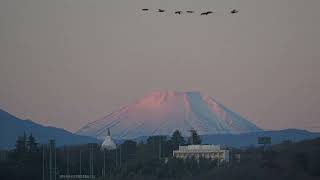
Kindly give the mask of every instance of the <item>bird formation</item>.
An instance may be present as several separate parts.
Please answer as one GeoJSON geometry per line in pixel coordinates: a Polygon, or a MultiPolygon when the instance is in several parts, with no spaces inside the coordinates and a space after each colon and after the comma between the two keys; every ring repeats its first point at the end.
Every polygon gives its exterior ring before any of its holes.
{"type": "Polygon", "coordinates": [[[208,15],[214,13],[211,11],[206,11],[208,12],[204,12],[199,15],[208,15]]]}
{"type": "MultiPolygon", "coordinates": [[[[191,10],[184,11],[178,10],[179,11],[174,11],[174,14],[180,15],[184,13],[185,12],[191,14],[196,12],[191,10]]],[[[208,15],[214,13],[213,11],[208,11],[200,13],[200,15],[208,15]]],[[[233,8],[230,12],[230,14],[235,14],[239,12],[238,10],[234,9],[233,8]]],[[[162,13],[163,13],[167,10],[163,9],[157,9],[157,12],[162,13]]],[[[147,8],[143,8],[142,11],[149,11],[151,10],[147,8]]]]}

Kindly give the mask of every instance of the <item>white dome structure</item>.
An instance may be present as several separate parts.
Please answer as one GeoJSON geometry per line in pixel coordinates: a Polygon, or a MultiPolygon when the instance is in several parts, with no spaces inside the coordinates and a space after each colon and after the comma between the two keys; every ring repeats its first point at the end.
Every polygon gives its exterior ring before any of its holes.
{"type": "Polygon", "coordinates": [[[101,149],[104,150],[112,150],[116,149],[116,145],[112,139],[110,135],[110,131],[108,128],[108,133],[106,137],[101,146],[101,149]]]}

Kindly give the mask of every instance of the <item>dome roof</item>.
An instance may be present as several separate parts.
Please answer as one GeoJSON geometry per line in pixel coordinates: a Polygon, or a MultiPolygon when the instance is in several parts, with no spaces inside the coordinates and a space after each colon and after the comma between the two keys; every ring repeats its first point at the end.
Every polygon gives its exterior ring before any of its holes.
{"type": "Polygon", "coordinates": [[[101,146],[101,149],[106,150],[112,150],[116,149],[116,145],[110,136],[106,136],[105,140],[104,141],[101,146]]]}
{"type": "Polygon", "coordinates": [[[101,146],[101,149],[104,150],[112,150],[116,149],[116,145],[112,139],[110,135],[110,132],[108,128],[108,134],[105,139],[101,146]]]}

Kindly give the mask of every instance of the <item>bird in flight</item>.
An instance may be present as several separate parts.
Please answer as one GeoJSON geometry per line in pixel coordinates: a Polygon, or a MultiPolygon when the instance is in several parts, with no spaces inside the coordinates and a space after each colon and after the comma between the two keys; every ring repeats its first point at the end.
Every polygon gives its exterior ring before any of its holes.
{"type": "Polygon", "coordinates": [[[176,11],[175,14],[182,14],[182,11],[176,11]]]}
{"type": "Polygon", "coordinates": [[[150,9],[145,8],[143,9],[141,10],[143,11],[148,11],[150,9]]]}
{"type": "Polygon", "coordinates": [[[185,11],[188,13],[194,13],[194,11],[185,11]]]}
{"type": "Polygon", "coordinates": [[[204,12],[199,15],[208,15],[214,13],[211,11],[206,11],[208,12],[204,12]]]}
{"type": "Polygon", "coordinates": [[[166,11],[162,9],[158,9],[158,12],[164,12],[166,11]]]}
{"type": "Polygon", "coordinates": [[[229,13],[234,14],[235,14],[239,12],[238,10],[234,9],[229,13]]]}

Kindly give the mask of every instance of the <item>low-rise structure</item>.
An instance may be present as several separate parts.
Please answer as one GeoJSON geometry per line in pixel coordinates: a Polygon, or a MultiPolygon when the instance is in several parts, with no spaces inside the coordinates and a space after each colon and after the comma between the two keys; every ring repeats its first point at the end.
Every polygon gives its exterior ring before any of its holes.
{"type": "Polygon", "coordinates": [[[220,162],[224,161],[225,162],[229,162],[229,154],[230,154],[229,150],[227,150],[220,145],[189,145],[187,146],[179,146],[179,149],[174,151],[173,152],[173,156],[177,158],[183,159],[192,158],[197,159],[197,160],[201,158],[216,160],[220,161],[220,162]]]}

